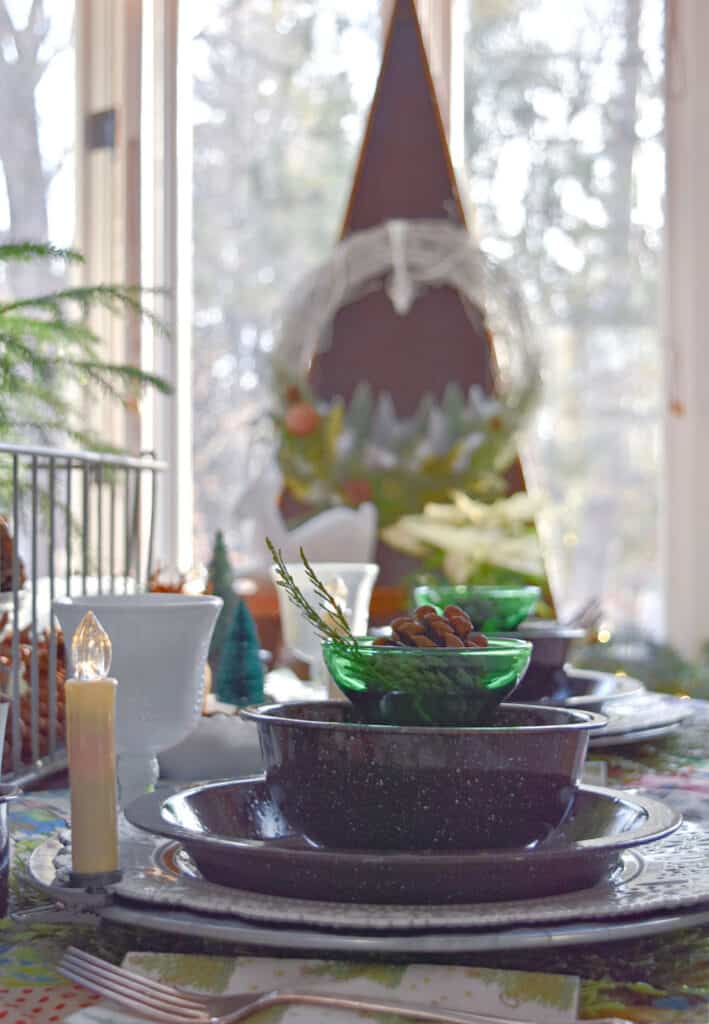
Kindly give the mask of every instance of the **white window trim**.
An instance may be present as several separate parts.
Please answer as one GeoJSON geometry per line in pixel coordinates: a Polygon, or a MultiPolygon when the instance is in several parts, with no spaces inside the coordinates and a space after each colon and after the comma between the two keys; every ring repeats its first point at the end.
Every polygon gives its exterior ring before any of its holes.
{"type": "Polygon", "coordinates": [[[705,184],[709,175],[709,139],[704,127],[709,123],[709,66],[706,61],[706,43],[709,38],[709,4],[704,0],[668,0],[667,93],[667,192],[666,211],[664,348],[666,355],[665,459],[661,526],[667,637],[686,656],[695,658],[702,644],[709,640],[709,600],[706,593],[709,576],[709,294],[709,193],[705,184]]]}
{"type": "Polygon", "coordinates": [[[168,399],[150,394],[143,409],[141,447],[154,452],[169,465],[159,484],[155,545],[157,564],[186,572],[193,564],[194,493],[192,445],[192,228],[191,182],[192,178],[191,95],[188,54],[181,52],[188,43],[180,31],[179,0],[143,0],[143,80],[141,106],[141,277],[145,286],[166,289],[156,306],[169,332],[167,338],[144,323],[142,343],[142,368],[161,374],[171,385],[175,393],[168,399]]]}
{"type": "MultiPolygon", "coordinates": [[[[139,114],[140,108],[140,0],[129,0],[115,5],[76,0],[77,155],[76,166],[77,228],[76,245],[86,258],[80,274],[84,283],[109,282],[134,283],[140,279],[140,257],[138,243],[139,114]],[[112,147],[89,150],[86,140],[87,116],[111,109],[116,112],[114,143],[112,147]]],[[[139,325],[136,318],[112,316],[108,311],[99,309],[92,312],[92,322],[98,334],[104,340],[106,357],[115,362],[138,362],[140,357],[139,325]]],[[[140,423],[136,411],[126,414],[119,408],[94,403],[85,409],[87,420],[113,443],[135,451],[139,443],[140,423]]]]}

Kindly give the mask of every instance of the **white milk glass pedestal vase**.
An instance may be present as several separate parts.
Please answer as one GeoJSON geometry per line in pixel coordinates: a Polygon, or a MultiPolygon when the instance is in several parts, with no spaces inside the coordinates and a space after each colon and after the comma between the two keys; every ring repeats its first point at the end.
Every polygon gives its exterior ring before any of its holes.
{"type": "MultiPolygon", "coordinates": [[[[379,566],[373,563],[322,563],[311,563],[315,574],[337,601],[353,633],[358,636],[366,635],[369,619],[369,610],[373,588],[379,573],[379,566]]],[[[331,699],[345,699],[332,681],[322,658],[320,639],[301,610],[292,604],[283,588],[277,585],[280,618],[284,645],[302,659],[310,664],[313,681],[326,686],[331,699]]],[[[287,568],[306,600],[315,607],[319,607],[319,601],[301,563],[287,563],[287,568]]],[[[276,570],[271,568],[272,581],[277,584],[276,570]]]]}
{"type": "Polygon", "coordinates": [[[173,594],[140,594],[61,598],[54,601],[54,610],[63,631],[66,651],[70,650],[73,635],[87,610],[94,611],[111,638],[113,649],[112,672],[119,681],[116,697],[116,743],[120,803],[124,806],[153,786],[159,775],[157,754],[179,743],[193,730],[200,716],[204,693],[206,663],[210,639],[223,602],[219,597],[173,594]]]}

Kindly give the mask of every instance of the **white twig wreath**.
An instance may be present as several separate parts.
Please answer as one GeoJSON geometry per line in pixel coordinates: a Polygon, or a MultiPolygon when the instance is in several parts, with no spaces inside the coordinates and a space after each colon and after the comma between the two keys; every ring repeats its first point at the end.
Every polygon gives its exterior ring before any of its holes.
{"type": "Polygon", "coordinates": [[[313,357],[330,346],[332,322],[339,310],[369,292],[385,289],[397,314],[407,315],[419,295],[426,289],[447,286],[457,291],[473,324],[480,329],[483,317],[494,336],[496,367],[501,385],[513,403],[516,388],[527,389],[539,376],[539,361],[523,299],[508,273],[474,245],[467,230],[444,220],[392,220],[350,236],[337,246],[331,258],[303,278],[284,306],[274,359],[293,373],[306,375],[313,357]]]}
{"type": "Polygon", "coordinates": [[[394,221],[354,234],[337,246],[332,258],[305,277],[285,307],[273,359],[272,404],[270,416],[278,463],[288,489],[300,500],[313,507],[374,501],[383,527],[405,514],[421,510],[428,501],[445,501],[454,489],[487,500],[505,490],[504,470],[514,456],[516,433],[531,409],[538,390],[539,364],[524,304],[509,275],[475,246],[464,229],[443,221],[394,221]],[[339,397],[325,402],[312,392],[307,376],[314,356],[329,348],[333,320],[340,309],[369,292],[385,289],[397,314],[405,316],[425,289],[448,286],[458,292],[478,338],[488,331],[494,340],[493,366],[500,386],[496,397],[486,396],[478,385],[465,392],[453,375],[441,397],[425,396],[413,416],[399,418],[391,394],[376,390],[376,381],[360,380],[348,402],[339,397]]]}

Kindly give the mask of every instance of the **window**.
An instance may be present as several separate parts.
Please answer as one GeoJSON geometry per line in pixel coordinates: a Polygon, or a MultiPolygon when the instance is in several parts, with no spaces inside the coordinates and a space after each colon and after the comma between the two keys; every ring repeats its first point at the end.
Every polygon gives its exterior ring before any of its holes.
{"type": "Polygon", "coordinates": [[[192,38],[194,135],[194,277],[193,392],[195,509],[195,555],[207,560],[216,529],[235,541],[235,502],[244,482],[252,421],[262,405],[264,361],[273,344],[272,328],[286,293],[302,274],[325,257],[335,242],[348,194],[365,114],[377,77],[380,39],[379,0],[332,0],[326,4],[309,0],[286,0],[282,2],[210,0],[193,6],[192,38]]]}
{"type": "Polygon", "coordinates": [[[664,0],[580,0],[572,5],[553,0],[458,0],[464,23],[464,166],[476,231],[485,249],[507,264],[523,285],[539,327],[545,362],[545,398],[534,436],[528,440],[526,474],[544,499],[544,534],[551,578],[562,616],[588,597],[600,597],[612,623],[634,621],[658,629],[661,617],[658,501],[661,467],[662,360],[658,302],[663,224],[664,174],[664,0]]]}
{"type": "MultiPolygon", "coordinates": [[[[454,83],[451,132],[468,189],[472,227],[488,252],[507,263],[524,287],[539,327],[545,358],[545,398],[525,459],[529,483],[543,498],[543,529],[552,580],[562,616],[587,597],[600,596],[613,624],[634,620],[656,629],[661,622],[658,523],[662,382],[658,303],[664,191],[664,0],[586,0],[559,10],[559,0],[455,0],[452,66],[463,81],[454,83]]],[[[251,423],[263,405],[262,372],[280,302],[299,276],[326,254],[335,240],[378,67],[379,0],[364,4],[289,2],[276,6],[256,0],[239,5],[213,0],[194,15],[192,53],[194,76],[194,449],[197,558],[205,559],[216,528],[237,540],[234,506],[243,483],[251,423]]]]}
{"type": "MultiPolygon", "coordinates": [[[[74,239],[74,172],[75,78],[73,29],[74,3],[70,0],[49,5],[34,0],[0,0],[0,188],[0,241],[51,241],[58,246],[71,246],[74,239]]],[[[41,292],[50,283],[57,284],[58,268],[32,266],[14,267],[6,279],[0,278],[0,294],[22,295],[41,292]]]]}

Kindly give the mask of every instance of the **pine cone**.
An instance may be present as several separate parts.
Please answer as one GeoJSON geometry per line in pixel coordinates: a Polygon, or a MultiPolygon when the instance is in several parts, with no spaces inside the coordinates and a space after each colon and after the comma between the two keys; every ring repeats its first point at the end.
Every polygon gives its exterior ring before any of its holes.
{"type": "Polygon", "coordinates": [[[484,634],[475,632],[473,625],[465,612],[456,606],[447,606],[443,616],[438,615],[431,605],[423,605],[416,610],[413,617],[400,617],[393,620],[391,624],[392,633],[390,637],[380,637],[375,642],[375,646],[390,647],[441,647],[458,648],[487,646],[487,639],[484,634]]]}
{"type": "MultiPolygon", "coordinates": [[[[8,524],[5,518],[0,515],[0,591],[11,591],[13,587],[13,561],[14,545],[12,535],[8,524]]],[[[26,576],[23,560],[19,558],[19,587],[25,586],[26,576]]]]}

